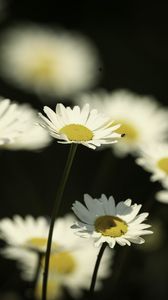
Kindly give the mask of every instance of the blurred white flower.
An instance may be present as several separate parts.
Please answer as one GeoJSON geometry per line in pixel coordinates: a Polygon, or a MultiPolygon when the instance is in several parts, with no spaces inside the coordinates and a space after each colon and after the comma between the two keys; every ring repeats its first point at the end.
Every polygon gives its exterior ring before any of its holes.
{"type": "Polygon", "coordinates": [[[0,55],[1,59],[1,65],[2,73],[6,79],[10,80],[24,88],[29,90],[33,90],[39,94],[45,94],[53,96],[57,95],[66,97],[87,88],[95,83],[98,73],[98,60],[96,50],[88,40],[79,34],[62,30],[54,30],[33,24],[21,24],[9,29],[1,36],[1,51],[0,55]]]}
{"type": "Polygon", "coordinates": [[[104,144],[111,144],[117,142],[116,138],[120,138],[122,136],[114,131],[120,127],[120,125],[111,125],[109,128],[109,122],[112,123],[112,121],[106,116],[97,112],[96,108],[91,110],[89,104],[84,105],[82,109],[78,106],[74,106],[72,110],[70,107],[65,107],[64,105],[59,103],[56,106],[55,112],[45,105],[44,110],[48,118],[47,118],[40,113],[39,115],[41,119],[39,123],[43,128],[47,129],[51,136],[61,141],[58,142],[61,143],[68,144],[72,143],[81,144],[90,148],[94,149],[104,144]]]}
{"type": "MultiPolygon", "coordinates": [[[[73,297],[77,297],[82,293],[82,289],[87,289],[90,283],[98,251],[88,240],[83,239],[83,240],[74,234],[70,226],[74,223],[75,219],[70,215],[60,218],[55,222],[49,268],[49,283],[48,292],[52,300],[52,296],[54,292],[54,281],[55,283],[55,296],[60,295],[61,287],[66,287],[73,297]]],[[[38,261],[38,256],[34,250],[45,252],[49,228],[49,225],[46,219],[42,217],[35,219],[31,216],[23,218],[19,216],[15,216],[13,220],[6,218],[0,221],[0,236],[10,245],[1,250],[1,254],[8,258],[17,260],[22,272],[22,277],[26,280],[32,281],[34,278],[36,268],[38,261]]],[[[107,249],[102,260],[99,273],[98,275],[97,288],[101,288],[101,280],[110,275],[110,271],[112,262],[111,250],[107,249]]],[[[40,274],[36,290],[37,296],[40,295],[44,263],[44,259],[42,258],[40,274]]]]}
{"type": "Polygon", "coordinates": [[[90,195],[84,194],[84,200],[86,207],[84,205],[77,201],[73,204],[72,209],[80,221],[77,221],[72,227],[79,236],[88,238],[92,238],[96,247],[100,246],[106,241],[112,249],[116,243],[122,246],[128,245],[129,247],[133,243],[137,244],[141,244],[145,242],[140,236],[153,233],[151,231],[146,229],[152,226],[141,222],[143,222],[147,217],[149,213],[142,213],[138,215],[139,209],[140,211],[142,205],[135,204],[131,205],[132,200],[128,199],[120,202],[116,205],[114,200],[111,195],[108,200],[104,194],[102,194],[100,199],[93,199],[90,195]]]}
{"type": "Polygon", "coordinates": [[[48,145],[52,141],[48,133],[38,125],[36,124],[38,120],[38,116],[36,111],[28,105],[24,104],[21,105],[16,103],[11,102],[9,99],[2,99],[1,97],[0,102],[0,148],[12,150],[20,150],[18,149],[33,150],[40,149],[48,145]]]}
{"type": "Polygon", "coordinates": [[[157,198],[155,199],[162,203],[168,204],[168,189],[166,189],[164,190],[158,191],[155,196],[157,198]]]}
{"type": "MultiPolygon", "coordinates": [[[[21,248],[30,249],[45,252],[48,234],[49,226],[47,220],[43,217],[39,217],[36,219],[30,215],[29,215],[24,218],[18,215],[14,215],[13,219],[5,218],[0,221],[0,237],[4,239],[10,246],[15,246],[19,248],[17,249],[21,248]]],[[[55,246],[54,242],[55,236],[55,232],[54,230],[53,237],[53,247],[55,246]]]]}
{"type": "Polygon", "coordinates": [[[119,133],[125,133],[125,135],[113,148],[115,154],[119,156],[123,156],[129,153],[136,153],[143,144],[150,144],[159,141],[164,141],[168,132],[168,109],[162,108],[159,105],[156,100],[151,97],[145,96],[141,96],[126,90],[116,90],[116,91],[109,93],[105,91],[100,91],[96,93],[90,94],[84,94],[76,98],[76,103],[89,103],[93,107],[97,108],[101,112],[107,114],[113,120],[117,123],[121,124],[120,128],[116,131],[119,133]]]}
{"type": "Polygon", "coordinates": [[[166,143],[163,143],[159,144],[152,144],[145,147],[142,147],[141,152],[141,156],[135,161],[147,171],[153,174],[151,176],[151,181],[160,181],[163,185],[163,186],[168,188],[168,144],[166,143]]]}

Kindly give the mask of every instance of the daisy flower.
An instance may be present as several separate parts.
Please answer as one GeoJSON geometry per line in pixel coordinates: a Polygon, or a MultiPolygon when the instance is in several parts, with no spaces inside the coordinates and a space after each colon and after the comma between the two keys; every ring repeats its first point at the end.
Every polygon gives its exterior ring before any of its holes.
{"type": "Polygon", "coordinates": [[[9,99],[2,99],[1,97],[0,102],[0,148],[14,150],[24,149],[29,150],[34,150],[42,148],[46,146],[51,142],[51,138],[46,131],[36,124],[38,119],[38,116],[36,111],[28,105],[24,104],[21,105],[16,103],[12,103],[9,99]]]}
{"type": "MultiPolygon", "coordinates": [[[[81,240],[78,236],[74,235],[73,231],[70,227],[75,221],[73,215],[68,215],[62,218],[58,218],[55,223],[52,244],[52,249],[50,257],[49,270],[49,290],[52,286],[52,294],[55,281],[55,293],[62,287],[66,287],[73,297],[78,297],[82,291],[80,290],[83,289],[88,288],[91,278],[98,251],[89,241],[81,240]]],[[[38,260],[38,256],[35,251],[45,251],[48,237],[49,225],[46,219],[42,217],[35,219],[31,216],[27,216],[23,218],[19,216],[14,216],[13,220],[6,218],[0,221],[0,235],[9,245],[4,248],[1,252],[5,257],[16,260],[20,266],[22,278],[30,281],[34,280],[34,276],[38,260]]],[[[111,251],[106,251],[101,264],[97,285],[97,288],[100,288],[102,279],[106,278],[110,273],[112,257],[111,255],[111,251]]],[[[40,274],[37,285],[37,294],[40,294],[39,290],[41,290],[44,264],[44,257],[41,262],[41,267],[40,274]]]]}
{"type": "MultiPolygon", "coordinates": [[[[18,248],[22,248],[32,250],[43,252],[45,253],[47,243],[48,233],[49,227],[47,219],[43,218],[44,217],[39,217],[35,219],[30,215],[29,215],[24,218],[18,215],[14,215],[13,219],[5,218],[0,221],[0,237],[4,239],[10,246],[14,246],[18,248]]],[[[53,237],[53,242],[52,249],[53,249],[57,246],[54,242],[56,234],[54,230],[53,237]]]]}
{"type": "Polygon", "coordinates": [[[84,94],[76,98],[76,103],[88,103],[92,106],[97,108],[100,111],[106,114],[113,120],[117,123],[119,123],[122,125],[117,130],[118,133],[125,133],[124,138],[117,144],[113,148],[117,156],[123,156],[129,153],[135,154],[143,144],[156,142],[165,140],[168,130],[168,110],[161,108],[157,102],[153,97],[143,96],[136,94],[126,90],[116,90],[116,91],[109,93],[105,91],[100,91],[96,93],[90,94],[84,94]]]}
{"type": "Polygon", "coordinates": [[[97,70],[98,60],[97,52],[91,42],[79,34],[62,30],[56,30],[47,28],[33,24],[21,24],[9,29],[1,36],[1,63],[2,75],[8,80],[28,90],[33,90],[39,94],[43,94],[51,96],[57,95],[66,97],[85,89],[88,88],[95,83],[98,72],[97,70]]]}
{"type": "Polygon", "coordinates": [[[148,146],[144,147],[142,147],[141,152],[141,156],[135,161],[147,171],[153,174],[151,176],[151,181],[159,181],[163,184],[165,188],[167,187],[168,189],[168,144],[164,143],[160,143],[162,144],[152,144],[148,146]]]}
{"type": "Polygon", "coordinates": [[[97,112],[97,110],[95,109],[90,110],[89,104],[84,105],[81,110],[79,106],[75,106],[71,109],[70,107],[66,107],[60,103],[56,105],[55,112],[45,105],[44,110],[48,118],[47,118],[40,113],[39,115],[42,120],[38,122],[42,127],[47,129],[51,136],[59,140],[59,143],[69,144],[72,143],[81,144],[90,148],[94,149],[104,144],[112,144],[118,141],[114,139],[121,137],[121,135],[113,131],[119,129],[120,125],[109,126],[109,118],[97,112]]]}
{"type": "Polygon", "coordinates": [[[138,213],[142,205],[135,204],[131,205],[132,200],[128,199],[120,202],[116,205],[114,200],[111,195],[108,200],[104,194],[102,194],[100,199],[93,199],[90,195],[84,194],[84,200],[86,207],[84,205],[77,201],[73,204],[72,209],[80,221],[77,221],[72,227],[79,236],[84,237],[92,238],[94,240],[94,244],[97,248],[103,244],[101,243],[107,242],[112,249],[116,243],[122,246],[129,245],[129,246],[133,243],[140,244],[144,243],[144,239],[139,236],[149,234],[153,231],[145,230],[151,226],[142,222],[148,217],[148,213],[142,213],[138,215],[138,213]]]}

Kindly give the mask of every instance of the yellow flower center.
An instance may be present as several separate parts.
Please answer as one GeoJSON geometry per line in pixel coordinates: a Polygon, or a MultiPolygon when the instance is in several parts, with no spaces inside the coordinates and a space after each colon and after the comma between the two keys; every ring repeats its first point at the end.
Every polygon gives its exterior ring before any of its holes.
{"type": "Polygon", "coordinates": [[[51,58],[51,57],[43,55],[39,55],[38,59],[34,62],[34,65],[31,65],[31,72],[30,70],[31,79],[39,79],[41,80],[48,79],[52,76],[53,72],[53,62],[51,58]]]}
{"type": "Polygon", "coordinates": [[[118,125],[116,124],[121,124],[121,126],[116,130],[114,131],[120,134],[125,134],[123,142],[124,141],[125,141],[129,143],[133,142],[137,140],[138,136],[139,135],[137,130],[134,126],[134,125],[129,123],[129,122],[122,120],[118,120],[111,124],[113,125],[110,126],[118,125]]]}
{"type": "Polygon", "coordinates": [[[126,222],[119,218],[115,216],[111,216],[105,215],[107,216],[101,216],[96,219],[95,224],[95,229],[96,231],[101,233],[103,236],[118,237],[122,236],[123,235],[127,232],[128,228],[128,226],[126,222]]]}
{"type": "MultiPolygon", "coordinates": [[[[40,250],[44,250],[45,247],[46,249],[47,243],[47,239],[45,238],[34,237],[29,239],[26,242],[26,246],[27,246],[34,249],[40,250]]],[[[52,243],[52,250],[56,249],[57,248],[57,244],[55,243],[56,242],[52,243]]]]}
{"type": "Polygon", "coordinates": [[[163,157],[165,158],[161,158],[157,163],[158,167],[168,175],[168,157],[163,157]]]}
{"type": "Polygon", "coordinates": [[[61,134],[65,134],[70,141],[88,141],[92,139],[93,138],[93,134],[91,130],[84,126],[79,124],[70,124],[65,126],[58,132],[61,134]]]}
{"type": "MultiPolygon", "coordinates": [[[[56,272],[62,275],[64,275],[68,274],[73,273],[76,267],[76,263],[74,258],[72,254],[68,252],[61,252],[57,253],[51,254],[50,258],[49,267],[49,272],[53,272],[54,273],[56,272]]],[[[43,258],[42,263],[42,267],[44,267],[45,258],[43,258]]]]}

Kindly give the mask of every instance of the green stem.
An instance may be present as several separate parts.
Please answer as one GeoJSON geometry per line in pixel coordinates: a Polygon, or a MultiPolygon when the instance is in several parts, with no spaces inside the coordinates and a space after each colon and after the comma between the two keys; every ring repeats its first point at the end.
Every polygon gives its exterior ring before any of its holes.
{"type": "Polygon", "coordinates": [[[90,290],[90,295],[93,295],[96,282],[98,271],[101,260],[102,257],[105,249],[107,245],[107,244],[108,243],[104,242],[101,247],[99,252],[97,258],[94,269],[91,282],[90,288],[89,292],[90,290]]]}
{"type": "Polygon", "coordinates": [[[71,144],[71,146],[67,160],[64,170],[57,192],[54,206],[51,218],[51,220],[48,237],[47,243],[47,247],[45,257],[45,261],[43,279],[42,296],[42,300],[46,300],[47,290],[48,271],[49,267],[49,263],[51,248],[53,231],[56,218],[57,217],[61,202],[65,187],[71,168],[73,161],[77,148],[77,144],[71,144]]]}

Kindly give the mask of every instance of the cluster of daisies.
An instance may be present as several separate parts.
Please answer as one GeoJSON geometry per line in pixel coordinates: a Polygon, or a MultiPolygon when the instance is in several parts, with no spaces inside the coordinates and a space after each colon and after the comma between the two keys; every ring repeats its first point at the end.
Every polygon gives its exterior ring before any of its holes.
{"type": "MultiPolygon", "coordinates": [[[[116,205],[112,196],[108,199],[104,194],[98,199],[94,199],[90,196],[86,194],[84,197],[84,205],[77,201],[74,203],[72,208],[78,219],[70,214],[60,218],[55,222],[49,264],[49,269],[47,295],[47,299],[60,299],[63,295],[64,288],[75,298],[81,297],[83,289],[88,289],[91,279],[99,248],[103,243],[107,243],[110,247],[106,251],[102,259],[96,283],[96,289],[101,288],[103,279],[107,278],[110,274],[113,258],[113,251],[109,249],[114,247],[117,242],[120,246],[131,245],[131,243],[140,244],[144,243],[144,239],[140,236],[153,233],[147,229],[151,226],[142,222],[147,218],[148,213],[144,213],[138,214],[142,205],[132,204],[130,199],[120,202],[116,205]]],[[[5,218],[0,221],[0,237],[6,241],[6,246],[1,250],[1,254],[7,258],[16,260],[21,271],[21,276],[25,281],[36,282],[34,293],[37,299],[41,299],[46,248],[49,228],[49,223],[47,219],[43,217],[39,217],[36,219],[29,215],[24,218],[16,214],[13,219],[5,218]],[[39,265],[38,276],[37,275],[37,269],[39,265]]]]}
{"type": "MultiPolygon", "coordinates": [[[[149,229],[150,225],[144,223],[149,213],[139,213],[141,205],[135,204],[129,199],[120,202],[116,205],[112,196],[108,199],[104,194],[98,199],[93,199],[88,195],[84,195],[84,205],[77,201],[73,204],[72,209],[78,219],[74,220],[70,216],[60,219],[55,222],[54,232],[49,263],[48,290],[48,299],[54,299],[54,297],[61,297],[63,288],[67,288],[74,296],[79,294],[82,288],[88,287],[88,283],[91,279],[94,262],[96,258],[97,249],[104,243],[108,244],[110,248],[113,248],[117,242],[120,246],[131,245],[131,243],[141,244],[145,242],[141,236],[152,233],[149,229]],[[64,235],[64,241],[60,243],[61,239],[61,235],[64,235]],[[80,237],[88,238],[86,242],[85,238],[79,242],[80,237]]],[[[41,114],[37,116],[35,113],[33,127],[58,140],[59,143],[70,144],[80,144],[93,149],[103,146],[119,143],[121,141],[124,131],[119,132],[120,124],[104,114],[100,113],[94,108],[91,109],[89,104],[84,104],[82,108],[76,105],[72,108],[66,107],[62,104],[57,104],[55,112],[48,107],[44,107],[44,111],[47,117],[41,114]]],[[[43,281],[43,276],[45,261],[45,256],[49,226],[47,220],[41,217],[35,220],[30,215],[24,219],[19,216],[15,216],[13,220],[7,219],[0,220],[0,235],[8,244],[1,253],[7,257],[19,260],[23,278],[31,281],[35,280],[36,272],[39,256],[41,258],[39,271],[35,288],[35,294],[37,298],[40,298],[43,281]]],[[[27,110],[25,115],[21,108],[31,110],[30,107],[20,105],[12,103],[8,100],[1,100],[1,105],[2,135],[1,142],[2,146],[7,148],[13,145],[24,136],[33,131],[28,125],[30,121],[27,117],[27,110]],[[20,106],[22,113],[20,118],[20,106]]],[[[110,259],[109,250],[102,261],[99,278],[104,278],[109,275],[110,259]]],[[[97,283],[99,287],[99,279],[97,283]]]]}
{"type": "Polygon", "coordinates": [[[121,139],[119,143],[117,143],[112,147],[114,154],[120,157],[123,157],[129,154],[133,155],[137,164],[143,167],[147,171],[151,173],[151,181],[159,181],[164,190],[157,192],[155,196],[158,201],[168,203],[168,120],[168,108],[161,106],[152,96],[141,96],[126,90],[120,90],[109,93],[103,90],[101,90],[96,93],[82,94],[76,98],[76,103],[87,103],[103,112],[113,120],[113,127],[115,123],[119,123],[122,125],[115,131],[120,134],[124,133],[125,137],[121,139]]]}
{"type": "MultiPolygon", "coordinates": [[[[56,96],[67,97],[74,95],[75,103],[73,109],[58,102],[54,111],[46,105],[43,110],[45,114],[39,113],[28,104],[19,104],[6,99],[0,98],[0,149],[11,150],[39,150],[49,145],[54,139],[63,144],[79,144],[95,150],[111,147],[115,155],[122,157],[131,154],[136,158],[136,162],[148,171],[152,173],[151,180],[160,181],[165,190],[158,192],[155,198],[168,203],[168,144],[167,140],[168,130],[168,109],[161,107],[153,97],[140,96],[125,90],[121,90],[110,93],[102,90],[91,94],[78,94],[95,84],[100,64],[96,50],[85,38],[75,33],[68,33],[62,30],[43,29],[33,24],[25,25],[21,27],[17,26],[7,30],[1,37],[0,59],[2,63],[1,72],[4,77],[23,88],[34,91],[40,96],[47,95],[51,99],[56,96]]],[[[150,225],[145,223],[148,216],[147,212],[139,213],[142,205],[134,203],[129,199],[116,203],[112,196],[106,197],[103,193],[97,200],[86,194],[84,198],[84,204],[78,201],[73,202],[72,209],[75,215],[67,215],[55,221],[49,264],[47,299],[59,299],[63,294],[63,290],[67,289],[74,297],[78,297],[83,289],[87,289],[90,283],[97,255],[100,247],[105,243],[109,246],[105,253],[101,262],[96,283],[97,288],[101,287],[102,280],[110,275],[112,250],[116,244],[123,246],[127,245],[144,243],[143,235],[151,234],[150,225]]],[[[43,274],[45,266],[45,257],[50,221],[42,216],[36,219],[31,216],[22,217],[17,215],[13,219],[5,218],[0,221],[0,237],[6,241],[6,245],[0,253],[6,257],[17,261],[24,280],[35,282],[35,296],[40,299],[43,282],[43,274]]]]}
{"type": "MultiPolygon", "coordinates": [[[[50,258],[48,284],[48,292],[47,299],[59,299],[62,295],[65,287],[73,297],[78,298],[81,294],[83,289],[87,289],[90,283],[93,266],[98,252],[98,249],[94,247],[91,242],[82,239],[74,234],[70,227],[76,219],[70,214],[58,219],[55,223],[52,244],[52,248],[50,258]]],[[[35,290],[35,295],[37,299],[41,299],[41,293],[43,273],[45,256],[44,257],[48,237],[49,223],[47,219],[43,217],[34,218],[31,216],[27,216],[23,219],[21,216],[15,215],[12,220],[7,218],[4,219],[0,222],[1,236],[7,242],[7,246],[0,252],[7,258],[16,260],[21,271],[21,275],[23,279],[30,282],[34,281],[36,274],[36,269],[38,264],[39,254],[41,254],[41,262],[35,290]]],[[[108,249],[103,258],[98,277],[96,288],[100,290],[103,279],[109,276],[112,263],[112,252],[108,249]]]]}

